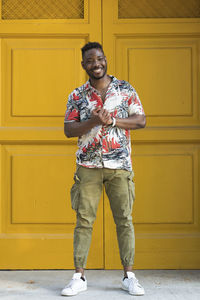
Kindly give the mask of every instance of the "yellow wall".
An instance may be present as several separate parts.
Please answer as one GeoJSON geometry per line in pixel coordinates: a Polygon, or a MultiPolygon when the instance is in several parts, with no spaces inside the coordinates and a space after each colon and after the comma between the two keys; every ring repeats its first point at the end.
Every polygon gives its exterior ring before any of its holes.
{"type": "MultiPolygon", "coordinates": [[[[118,17],[118,0],[84,0],[84,18],[74,19],[5,19],[0,21],[1,77],[0,153],[1,181],[0,206],[0,269],[40,269],[73,268],[73,230],[75,223],[75,213],[71,210],[69,193],[73,180],[75,165],[76,139],[66,139],[63,132],[63,123],[67,95],[76,87],[85,82],[86,76],[80,65],[81,57],[80,48],[89,40],[103,43],[109,66],[109,73],[128,81],[137,89],[147,116],[147,129],[132,132],[133,154],[133,166],[135,171],[136,197],[133,214],[136,236],[136,268],[200,268],[199,167],[200,152],[199,87],[199,59],[200,33],[199,19],[124,19],[118,17]]],[[[87,268],[121,268],[118,251],[114,225],[106,195],[103,192],[94,229],[92,245],[88,260],[87,268]]]]}

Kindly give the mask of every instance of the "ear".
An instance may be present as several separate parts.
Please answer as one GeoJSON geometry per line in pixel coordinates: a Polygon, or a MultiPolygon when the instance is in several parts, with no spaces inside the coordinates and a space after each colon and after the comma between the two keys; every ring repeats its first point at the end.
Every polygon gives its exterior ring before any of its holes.
{"type": "Polygon", "coordinates": [[[81,62],[82,68],[85,70],[84,62],[82,60],[81,62]]]}

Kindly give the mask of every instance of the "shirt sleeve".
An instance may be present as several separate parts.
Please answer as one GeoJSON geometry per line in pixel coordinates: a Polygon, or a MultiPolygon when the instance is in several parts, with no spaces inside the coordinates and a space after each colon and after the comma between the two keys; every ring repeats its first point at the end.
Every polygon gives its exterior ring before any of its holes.
{"type": "Polygon", "coordinates": [[[137,93],[133,87],[131,85],[130,87],[130,92],[128,102],[128,111],[129,115],[137,114],[141,115],[145,115],[144,110],[141,103],[140,99],[137,93]]]}
{"type": "Polygon", "coordinates": [[[66,109],[64,123],[66,123],[72,121],[78,121],[79,123],[80,119],[80,115],[77,104],[76,105],[77,98],[78,98],[74,92],[70,94],[68,98],[67,107],[66,109]]]}

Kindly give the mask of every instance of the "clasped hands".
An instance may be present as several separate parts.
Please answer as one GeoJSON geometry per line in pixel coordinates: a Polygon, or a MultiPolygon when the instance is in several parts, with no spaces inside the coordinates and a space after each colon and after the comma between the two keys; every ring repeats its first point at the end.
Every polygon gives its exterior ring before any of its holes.
{"type": "Polygon", "coordinates": [[[97,125],[111,125],[113,122],[111,115],[106,109],[102,108],[98,108],[100,107],[97,108],[92,111],[91,118],[97,125]]]}

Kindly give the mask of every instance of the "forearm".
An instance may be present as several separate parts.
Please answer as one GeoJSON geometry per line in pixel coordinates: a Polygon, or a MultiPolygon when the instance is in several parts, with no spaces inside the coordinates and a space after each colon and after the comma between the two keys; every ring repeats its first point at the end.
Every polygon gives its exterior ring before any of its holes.
{"type": "Polygon", "coordinates": [[[120,128],[128,130],[144,128],[146,125],[146,120],[145,115],[139,115],[135,114],[127,118],[116,118],[116,126],[120,128]]]}
{"type": "Polygon", "coordinates": [[[64,131],[65,135],[69,138],[70,137],[78,137],[83,135],[87,133],[94,127],[97,125],[95,121],[91,119],[89,119],[89,120],[81,122],[77,122],[75,121],[64,123],[64,131]]]}

